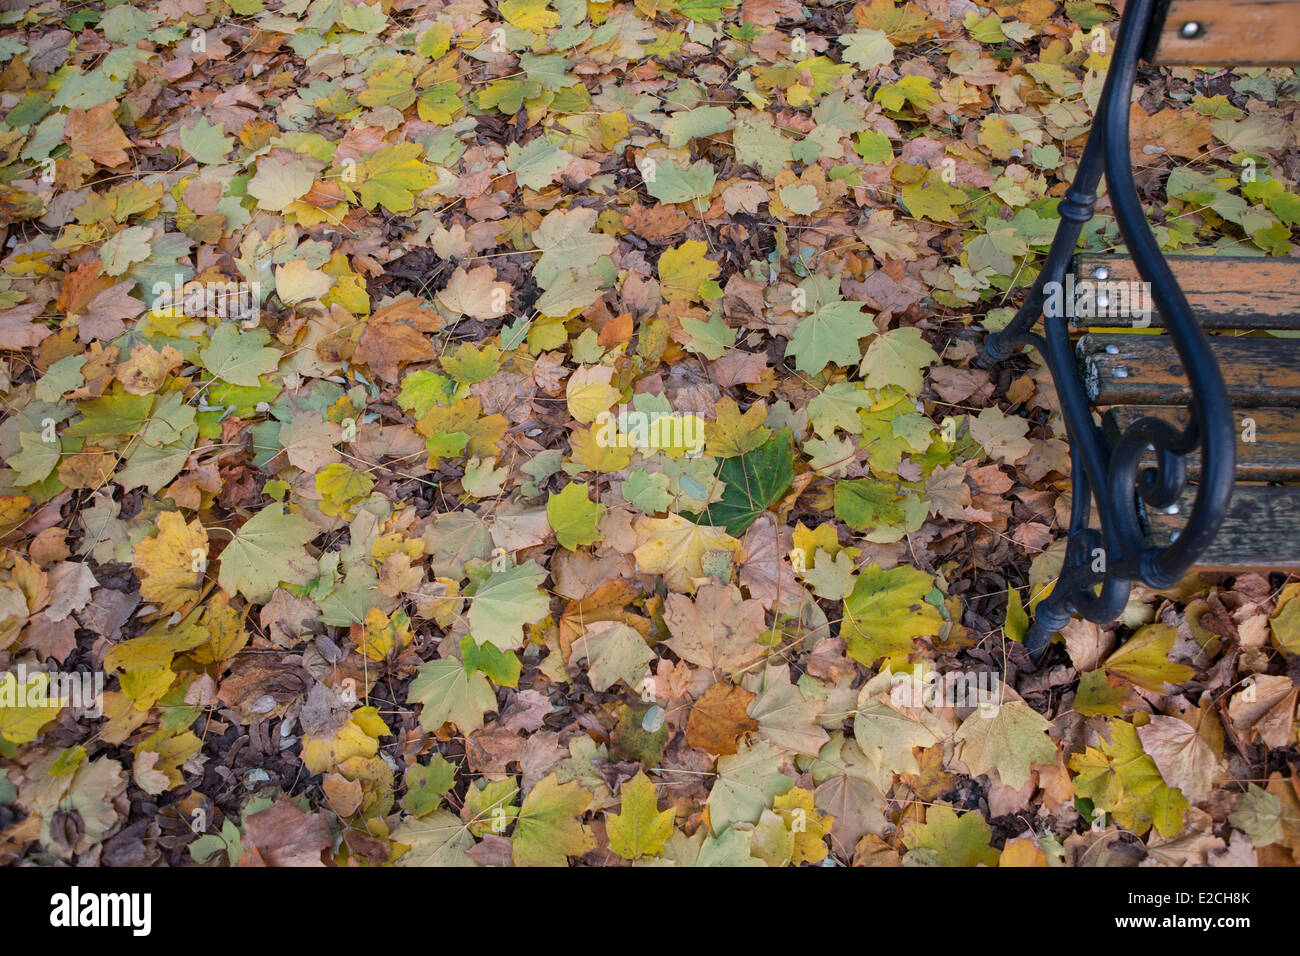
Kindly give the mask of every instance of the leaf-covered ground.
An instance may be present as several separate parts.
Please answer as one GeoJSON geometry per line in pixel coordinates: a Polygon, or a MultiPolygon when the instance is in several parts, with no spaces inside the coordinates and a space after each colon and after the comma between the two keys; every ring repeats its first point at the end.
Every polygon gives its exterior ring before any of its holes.
{"type": "MultiPolygon", "coordinates": [[[[1037,670],[1021,648],[1025,614],[1059,569],[1069,502],[1067,443],[1049,378],[1032,355],[983,372],[970,364],[1039,267],[1096,104],[1114,38],[1115,10],[1091,1],[697,0],[165,0],[141,3],[0,2],[0,458],[0,860],[8,863],[316,865],[506,865],[1291,864],[1300,843],[1296,725],[1300,600],[1281,574],[1191,580],[1165,594],[1137,588],[1118,626],[1071,625],[1037,670]],[[45,670],[103,681],[92,701],[45,694],[45,670]]],[[[1293,71],[1144,70],[1132,109],[1136,174],[1162,246],[1278,256],[1295,254],[1298,85],[1293,71]]],[[[1104,197],[1085,248],[1113,250],[1118,234],[1104,197]]]]}

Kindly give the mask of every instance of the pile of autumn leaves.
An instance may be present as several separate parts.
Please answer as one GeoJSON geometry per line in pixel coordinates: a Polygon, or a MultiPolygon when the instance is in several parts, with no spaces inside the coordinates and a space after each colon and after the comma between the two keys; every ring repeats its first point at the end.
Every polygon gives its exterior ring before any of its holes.
{"type": "MultiPolygon", "coordinates": [[[[992,709],[930,702],[927,665],[967,666],[964,649],[1023,637],[1026,613],[1012,588],[1004,633],[975,635],[951,582],[964,572],[974,528],[1038,554],[1029,572],[1035,598],[1059,567],[1048,504],[1014,523],[1011,500],[1043,502],[1069,470],[1064,442],[997,408],[968,341],[939,351],[911,322],[923,297],[965,313],[1051,236],[1049,176],[1089,118],[1065,93],[1097,84],[1106,57],[1082,39],[1111,13],[1093,3],[1007,2],[947,23],[943,6],[862,2],[801,61],[782,30],[804,13],[787,0],[636,5],[504,0],[495,6],[514,69],[490,72],[492,34],[457,9],[408,31],[410,5],[328,4],[291,14],[254,0],[228,2],[264,32],[246,45],[260,71],[234,93],[192,71],[224,68],[217,39],[191,57],[161,13],[123,4],[87,15],[86,34],[4,38],[6,112],[5,149],[57,155],[58,188],[19,181],[0,198],[17,219],[68,214],[56,242],[27,236],[0,276],[0,327],[7,338],[0,508],[0,648],[11,661],[89,664],[110,678],[92,738],[57,704],[0,705],[0,804],[22,812],[0,841],[0,859],[107,861],[150,855],[132,807],[153,800],[197,863],[517,865],[1060,864],[1103,854],[1120,829],[1141,835],[1157,862],[1279,860],[1300,846],[1300,800],[1281,775],[1239,793],[1226,780],[1249,775],[1234,753],[1294,746],[1296,694],[1271,655],[1300,653],[1300,600],[1253,580],[1174,608],[1130,607],[1131,639],[1073,624],[1064,636],[1074,671],[1047,685],[1059,709],[1045,717],[999,681],[992,709]],[[275,291],[259,329],[140,301],[156,280],[230,261],[275,291]],[[621,405],[642,416],[683,416],[702,429],[703,449],[606,440],[602,417],[621,405]],[[211,107],[176,124],[153,115],[148,49],[211,107]],[[408,246],[437,253],[421,294],[372,295],[386,262],[408,246]],[[273,759],[223,766],[225,733],[260,736],[295,773],[268,787],[273,759]],[[1046,115],[977,114],[989,87],[1009,98],[1032,75],[1046,115]],[[751,239],[745,220],[774,228],[770,258],[724,274],[725,250],[751,239]],[[960,37],[939,75],[912,47],[950,30],[960,37]],[[1013,75],[992,56],[1042,35],[1041,56],[1013,75]],[[927,247],[960,221],[972,234],[955,266],[927,247]],[[525,315],[510,310],[522,287],[504,256],[527,260],[538,295],[525,315]],[[180,161],[167,175],[120,176],[150,149],[180,161]],[[644,194],[618,188],[606,160],[631,152],[644,194]],[[950,107],[979,132],[946,145],[931,137],[950,107]],[[681,51],[701,60],[660,97],[648,95],[681,51]],[[705,60],[714,48],[757,57],[741,79],[705,60]],[[530,133],[498,146],[487,133],[519,116],[530,133]],[[945,562],[927,548],[941,534],[959,557],[945,562]],[[1230,700],[1220,721],[1200,680],[1230,700]],[[287,95],[284,78],[303,68],[313,78],[287,95]],[[822,230],[852,244],[824,256],[822,230]]],[[[1238,197],[1187,172],[1169,187],[1174,198],[1206,196],[1268,249],[1285,247],[1294,200],[1276,180],[1238,197]]],[[[1224,138],[1263,135],[1220,96],[1197,104],[1224,138]]],[[[1046,407],[1040,368],[1011,381],[1008,402],[1046,407]]]]}

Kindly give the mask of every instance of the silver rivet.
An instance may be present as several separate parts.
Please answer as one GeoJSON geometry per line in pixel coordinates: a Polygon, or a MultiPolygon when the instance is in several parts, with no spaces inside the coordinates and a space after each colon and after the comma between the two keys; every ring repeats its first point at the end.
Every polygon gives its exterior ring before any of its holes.
{"type": "Polygon", "coordinates": [[[1175,531],[1171,533],[1170,538],[1171,543],[1176,542],[1179,536],[1179,532],[1175,531]]]}
{"type": "Polygon", "coordinates": [[[1113,377],[1120,379],[1127,378],[1128,374],[1128,370],[1124,367],[1116,367],[1113,371],[1113,377]]]}
{"type": "Polygon", "coordinates": [[[1111,344],[1113,345],[1107,345],[1105,348],[1106,353],[1110,355],[1115,355],[1119,353],[1119,349],[1118,346],[1111,344]]]}
{"type": "Polygon", "coordinates": [[[1202,26],[1198,21],[1190,21],[1183,24],[1179,30],[1179,35],[1185,39],[1192,39],[1201,36],[1203,31],[1202,26]]]}
{"type": "Polygon", "coordinates": [[[1098,297],[1096,301],[1098,308],[1105,309],[1109,306],[1110,301],[1108,297],[1104,295],[1098,297]]]}
{"type": "Polygon", "coordinates": [[[1094,277],[1100,280],[1104,280],[1108,279],[1109,275],[1108,269],[1105,267],[1097,267],[1094,272],[1094,277]]]}
{"type": "Polygon", "coordinates": [[[1149,452],[1155,452],[1155,446],[1149,442],[1146,446],[1146,450],[1149,452]]]}
{"type": "Polygon", "coordinates": [[[1181,509],[1179,505],[1175,503],[1169,506],[1165,509],[1165,513],[1169,515],[1176,515],[1180,513],[1181,509]]]}

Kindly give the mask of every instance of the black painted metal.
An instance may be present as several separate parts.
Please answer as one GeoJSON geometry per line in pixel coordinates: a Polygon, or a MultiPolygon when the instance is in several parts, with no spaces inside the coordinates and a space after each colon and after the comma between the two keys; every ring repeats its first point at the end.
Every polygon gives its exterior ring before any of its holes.
{"type": "Polygon", "coordinates": [[[1061,221],[1040,274],[1011,324],[986,342],[985,363],[1001,361],[1026,344],[1043,352],[1056,385],[1070,441],[1073,485],[1073,500],[1065,564],[1051,594],[1039,604],[1025,643],[1033,659],[1039,658],[1052,638],[1075,614],[1102,624],[1120,614],[1135,580],[1156,587],[1171,587],[1189,570],[1217,533],[1231,496],[1235,466],[1235,446],[1226,388],[1203,333],[1150,231],[1133,180],[1129,156],[1129,103],[1138,64],[1158,0],[1129,0],[1095,119],[1074,182],[1059,205],[1061,221]],[[1043,315],[1047,283],[1064,283],[1082,226],[1091,218],[1102,173],[1122,236],[1163,317],[1191,386],[1191,423],[1183,430],[1148,416],[1133,422],[1112,448],[1094,418],[1069,338],[1067,314],[1043,315]],[[1186,455],[1200,446],[1203,471],[1189,519],[1176,541],[1163,550],[1149,543],[1141,525],[1139,501],[1156,508],[1172,508],[1186,484],[1186,455]],[[1157,452],[1157,467],[1139,468],[1140,459],[1147,449],[1157,452]],[[1095,498],[1100,528],[1089,528],[1091,504],[1095,498]],[[1042,314],[1044,336],[1030,330],[1042,314]]]}

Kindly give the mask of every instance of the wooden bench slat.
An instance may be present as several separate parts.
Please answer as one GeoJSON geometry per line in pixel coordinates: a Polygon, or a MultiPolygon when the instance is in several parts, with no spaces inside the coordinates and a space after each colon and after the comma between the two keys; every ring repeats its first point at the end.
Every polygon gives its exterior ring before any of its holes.
{"type": "Polygon", "coordinates": [[[1208,66],[1283,66],[1300,64],[1300,3],[1295,0],[1172,0],[1160,32],[1154,62],[1169,65],[1208,66]],[[1183,36],[1182,29],[1189,23],[1198,23],[1201,29],[1194,37],[1183,36]]]}
{"type": "MultiPolygon", "coordinates": [[[[1199,322],[1207,329],[1277,329],[1300,330],[1300,258],[1268,258],[1241,256],[1170,255],[1165,258],[1199,322]]],[[[1142,281],[1135,263],[1129,256],[1080,254],[1076,259],[1076,279],[1095,281],[1097,269],[1105,269],[1109,280],[1123,282],[1142,281]]],[[[1072,319],[1076,327],[1125,327],[1132,324],[1133,317],[1102,317],[1072,319]]],[[[1157,309],[1152,311],[1152,326],[1164,325],[1157,309]]]]}
{"type": "MultiPolygon", "coordinates": [[[[1084,379],[1092,402],[1098,405],[1186,405],[1191,399],[1190,389],[1170,337],[1160,334],[1089,333],[1079,340],[1078,352],[1084,367],[1084,379]]],[[[1211,351],[1223,375],[1233,407],[1300,407],[1300,339],[1286,338],[1213,336],[1210,340],[1211,351]]]]}
{"type": "MultiPolygon", "coordinates": [[[[1238,481],[1259,482],[1282,481],[1300,481],[1300,408],[1242,408],[1233,410],[1234,430],[1237,436],[1236,451],[1236,473],[1238,481]],[[1243,436],[1253,437],[1254,441],[1246,441],[1243,436]]],[[[1140,417],[1152,416],[1182,428],[1190,421],[1190,412],[1182,406],[1118,406],[1107,411],[1103,417],[1103,425],[1110,440],[1114,442],[1125,429],[1140,417]]],[[[1189,476],[1195,481],[1201,473],[1199,452],[1188,457],[1189,476]]],[[[1144,463],[1154,465],[1155,459],[1152,454],[1144,463]]]]}
{"type": "MultiPolygon", "coordinates": [[[[1300,570],[1300,487],[1237,484],[1234,489],[1227,516],[1213,541],[1196,564],[1197,570],[1239,572],[1249,570],[1262,572],[1300,570]]],[[[1181,514],[1172,515],[1149,509],[1147,516],[1152,541],[1163,547],[1170,543],[1172,534],[1185,525],[1195,493],[1194,488],[1187,491],[1180,502],[1181,514]]]]}

